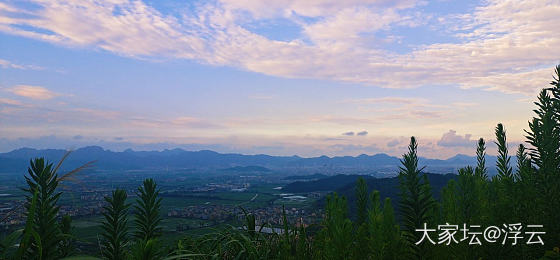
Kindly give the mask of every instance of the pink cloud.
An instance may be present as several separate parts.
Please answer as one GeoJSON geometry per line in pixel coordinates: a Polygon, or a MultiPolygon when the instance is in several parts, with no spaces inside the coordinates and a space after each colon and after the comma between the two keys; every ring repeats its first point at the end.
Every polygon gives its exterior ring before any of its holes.
{"type": "Polygon", "coordinates": [[[18,85],[11,88],[9,88],[6,90],[16,95],[36,100],[46,100],[54,98],[58,96],[61,96],[61,94],[51,91],[44,87],[39,86],[23,85],[18,85]]]}

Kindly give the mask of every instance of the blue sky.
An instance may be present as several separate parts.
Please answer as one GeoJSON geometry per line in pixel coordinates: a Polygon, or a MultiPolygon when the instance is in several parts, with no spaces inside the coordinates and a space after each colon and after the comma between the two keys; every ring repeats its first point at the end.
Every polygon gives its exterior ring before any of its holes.
{"type": "Polygon", "coordinates": [[[560,3],[556,1],[418,1],[412,0],[290,1],[229,0],[209,1],[49,1],[43,0],[21,1],[0,0],[0,152],[25,146],[40,148],[74,148],[86,145],[97,145],[116,150],[130,148],[144,150],[181,147],[187,149],[211,149],[223,152],[261,153],[304,156],[373,154],[382,152],[394,155],[402,154],[411,135],[418,136],[422,156],[444,158],[460,153],[474,154],[474,140],[481,137],[491,140],[494,126],[499,122],[505,123],[512,144],[522,142],[536,92],[550,81],[553,67],[560,59],[552,50],[560,41],[556,28],[560,21],[560,3]]]}

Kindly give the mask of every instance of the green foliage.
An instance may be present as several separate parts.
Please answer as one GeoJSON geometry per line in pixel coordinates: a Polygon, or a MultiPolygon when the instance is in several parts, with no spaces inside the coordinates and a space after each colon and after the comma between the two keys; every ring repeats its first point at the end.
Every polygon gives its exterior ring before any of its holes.
{"type": "MultiPolygon", "coordinates": [[[[251,238],[255,238],[256,234],[256,219],[254,214],[248,213],[243,209],[245,216],[247,231],[249,235],[251,238]]],[[[285,210],[283,207],[283,219],[285,216],[285,210]]]]}
{"type": "Polygon", "coordinates": [[[355,258],[362,259],[367,258],[368,251],[363,249],[368,248],[369,244],[368,233],[368,222],[366,222],[368,215],[368,190],[366,181],[363,177],[359,177],[356,183],[356,199],[357,219],[355,223],[356,235],[355,243],[356,243],[353,254],[355,258]]]}
{"type": "Polygon", "coordinates": [[[348,259],[352,256],[348,253],[353,251],[353,231],[352,222],[347,217],[348,208],[346,198],[338,196],[339,195],[335,193],[327,196],[326,213],[322,224],[322,228],[318,236],[318,245],[321,251],[321,255],[323,259],[348,259]]]}
{"type": "Polygon", "coordinates": [[[127,254],[128,238],[128,229],[127,225],[128,219],[128,209],[131,205],[126,203],[127,195],[125,190],[117,189],[112,192],[112,196],[104,198],[108,204],[104,208],[106,212],[103,213],[104,219],[102,223],[103,234],[102,232],[103,242],[102,255],[107,259],[116,260],[121,259],[125,259],[127,254]]]}
{"type": "MultiPolygon", "coordinates": [[[[394,210],[390,198],[386,198],[382,207],[380,201],[380,195],[378,191],[373,191],[370,197],[371,201],[371,205],[368,216],[369,238],[369,257],[375,259],[398,259],[402,258],[404,254],[403,247],[403,241],[401,235],[400,229],[395,219],[394,210]]],[[[365,248],[361,248],[362,251],[365,248]]]]}
{"type": "Polygon", "coordinates": [[[269,259],[278,254],[277,247],[280,244],[272,242],[279,240],[267,239],[266,235],[257,232],[255,238],[252,238],[245,233],[232,227],[211,233],[198,238],[187,237],[179,241],[174,256],[166,259],[269,259]]]}
{"type": "Polygon", "coordinates": [[[484,138],[480,138],[477,143],[476,153],[477,161],[477,165],[475,169],[475,175],[480,176],[478,177],[486,179],[488,178],[486,164],[486,160],[485,158],[486,154],[485,150],[486,150],[484,138]]]}
{"type": "MultiPolygon", "coordinates": [[[[369,237],[368,242],[370,251],[374,258],[381,258],[383,253],[383,231],[381,228],[383,221],[383,214],[381,209],[380,196],[379,191],[373,191],[370,195],[370,199],[371,205],[368,211],[368,219],[367,226],[369,229],[369,237]]],[[[360,250],[364,250],[361,247],[360,250]]],[[[367,246],[363,248],[368,248],[367,246]]]]}
{"type": "MultiPolygon", "coordinates": [[[[35,221],[35,216],[37,207],[38,191],[35,191],[26,213],[27,217],[26,223],[23,232],[23,236],[21,240],[17,251],[15,255],[15,259],[22,259],[28,251],[32,242],[32,238],[37,236],[36,231],[33,229],[35,221]]],[[[39,241],[40,244],[40,238],[39,241]]]]}
{"type": "Polygon", "coordinates": [[[498,124],[495,130],[496,138],[496,144],[498,148],[498,153],[496,167],[498,175],[493,178],[494,191],[499,198],[495,202],[495,206],[494,210],[497,214],[496,215],[495,221],[505,222],[503,221],[511,220],[511,213],[513,209],[513,193],[514,177],[512,168],[510,165],[510,160],[511,158],[508,154],[508,150],[505,130],[502,124],[498,124]]]}
{"type": "MultiPolygon", "coordinates": [[[[458,176],[457,181],[451,180],[443,190],[442,203],[443,218],[446,223],[450,223],[471,225],[481,225],[484,221],[486,200],[485,193],[486,193],[485,184],[486,180],[482,174],[475,174],[476,170],[469,166],[458,170],[458,176]]],[[[456,259],[474,259],[478,257],[475,248],[467,246],[466,244],[460,244],[458,245],[452,245],[445,248],[448,254],[453,256],[456,259]]]]}
{"type": "Polygon", "coordinates": [[[162,246],[157,239],[151,239],[147,240],[140,240],[133,244],[131,248],[131,254],[129,255],[129,259],[134,260],[148,260],[161,259],[162,252],[161,248],[162,246]]]}
{"type": "Polygon", "coordinates": [[[450,223],[459,223],[461,218],[460,215],[462,211],[459,206],[458,197],[459,192],[457,186],[457,182],[454,180],[450,180],[446,186],[442,190],[442,208],[443,218],[450,223]]]}
{"type": "Polygon", "coordinates": [[[418,169],[417,144],[415,138],[412,137],[408,149],[408,153],[404,154],[401,161],[402,165],[400,169],[399,175],[401,195],[400,208],[404,237],[410,252],[410,258],[423,259],[429,257],[429,247],[426,242],[418,245],[414,244],[421,239],[421,234],[415,230],[424,226],[424,223],[432,224],[435,201],[431,193],[430,186],[425,175],[422,178],[421,169],[418,169]]]}
{"type": "Polygon", "coordinates": [[[161,221],[160,210],[162,200],[159,196],[159,191],[155,182],[153,179],[147,179],[143,181],[143,186],[139,187],[136,193],[138,197],[136,201],[135,210],[135,218],[134,222],[137,230],[134,235],[137,239],[146,241],[158,238],[161,234],[161,228],[159,225],[161,221]]]}
{"type": "MultiPolygon", "coordinates": [[[[71,253],[73,245],[73,240],[70,233],[71,227],[71,220],[69,216],[63,216],[59,222],[58,217],[59,207],[57,203],[62,193],[57,191],[59,183],[70,178],[76,173],[91,166],[94,162],[89,162],[73,170],[66,173],[59,177],[57,171],[71,152],[67,152],[55,167],[43,158],[36,158],[30,161],[30,165],[27,170],[28,174],[24,176],[27,187],[22,189],[25,193],[26,222],[25,227],[22,231],[18,249],[13,255],[9,254],[11,246],[5,247],[0,247],[2,253],[16,259],[58,259],[66,256],[71,253]]],[[[14,235],[12,234],[3,242],[10,243],[13,241],[14,235]]]]}
{"type": "Polygon", "coordinates": [[[529,150],[532,164],[535,166],[534,181],[537,194],[539,193],[536,211],[538,214],[538,221],[547,227],[547,231],[546,240],[552,242],[555,246],[560,246],[560,227],[557,222],[560,211],[560,175],[560,86],[559,82],[560,74],[560,65],[555,68],[555,75],[552,82],[550,83],[553,87],[541,90],[536,103],[537,109],[533,110],[536,115],[529,123],[529,130],[526,130],[528,143],[532,146],[529,150]]]}
{"type": "MultiPolygon", "coordinates": [[[[279,259],[310,259],[312,256],[311,246],[305,226],[302,222],[300,227],[294,226],[290,227],[286,214],[284,205],[282,209],[283,229],[283,233],[279,235],[274,236],[267,238],[273,242],[275,240],[279,240],[278,243],[281,246],[277,249],[279,254],[277,255],[279,259]]],[[[301,218],[300,221],[304,221],[301,218]]]]}
{"type": "Polygon", "coordinates": [[[518,201],[515,210],[516,214],[520,219],[534,223],[537,220],[532,216],[536,209],[535,206],[535,202],[538,197],[537,190],[535,185],[536,181],[536,177],[534,169],[532,168],[531,161],[524,145],[520,144],[516,153],[517,161],[517,168],[514,176],[516,182],[515,191],[515,201],[518,201]]]}
{"type": "Polygon", "coordinates": [[[16,244],[18,243],[18,239],[21,235],[22,234],[22,230],[17,230],[13,232],[6,235],[0,239],[0,259],[8,259],[12,257],[15,253],[16,248],[17,250],[16,244]]]}
{"type": "Polygon", "coordinates": [[[297,226],[289,224],[284,209],[282,214],[283,224],[283,229],[279,234],[275,231],[268,233],[263,232],[264,225],[257,229],[254,216],[244,209],[246,228],[240,229],[230,226],[227,228],[210,233],[198,238],[191,237],[187,237],[181,240],[177,244],[177,248],[173,254],[163,259],[313,259],[311,243],[306,229],[304,225],[297,226]]]}
{"type": "Polygon", "coordinates": [[[356,194],[357,216],[357,223],[356,221],[357,226],[360,226],[366,222],[368,201],[368,190],[366,182],[364,178],[363,177],[359,177],[357,181],[356,188],[356,194]]]}
{"type": "Polygon", "coordinates": [[[520,144],[517,151],[516,155],[517,161],[517,169],[515,175],[515,180],[517,181],[521,181],[525,178],[529,178],[531,173],[532,168],[531,167],[531,161],[529,157],[526,149],[524,145],[520,144]]]}
{"type": "Polygon", "coordinates": [[[512,169],[510,165],[510,159],[511,159],[508,155],[508,149],[506,139],[506,133],[504,128],[501,123],[496,126],[495,132],[497,141],[495,142],[498,148],[497,167],[498,177],[503,180],[510,181],[513,177],[512,173],[512,169]]]}
{"type": "Polygon", "coordinates": [[[62,235],[62,238],[59,245],[59,255],[62,257],[66,257],[71,255],[74,251],[74,236],[72,233],[72,218],[68,215],[64,215],[61,219],[60,223],[60,227],[62,235]]]}
{"type": "Polygon", "coordinates": [[[403,251],[404,245],[399,226],[396,221],[392,204],[390,198],[386,198],[384,203],[383,212],[383,218],[381,226],[381,231],[383,239],[383,244],[382,259],[401,259],[403,255],[403,251]]]}
{"type": "Polygon", "coordinates": [[[38,256],[41,259],[56,259],[59,257],[58,246],[61,242],[63,237],[57,218],[59,207],[56,205],[62,193],[56,191],[59,182],[54,168],[52,163],[45,162],[44,158],[38,158],[31,161],[28,170],[28,174],[25,178],[28,187],[23,190],[27,193],[26,197],[27,201],[26,207],[29,213],[33,207],[34,215],[28,215],[28,221],[32,228],[24,231],[31,232],[33,238],[30,242],[29,247],[25,255],[26,258],[34,258],[38,256]],[[36,195],[36,204],[31,203],[36,195]]]}
{"type": "Polygon", "coordinates": [[[473,169],[469,166],[459,169],[458,183],[457,187],[458,195],[458,206],[461,210],[460,211],[459,219],[458,223],[480,223],[478,219],[482,212],[481,211],[482,189],[479,185],[478,180],[474,173],[473,169]]]}

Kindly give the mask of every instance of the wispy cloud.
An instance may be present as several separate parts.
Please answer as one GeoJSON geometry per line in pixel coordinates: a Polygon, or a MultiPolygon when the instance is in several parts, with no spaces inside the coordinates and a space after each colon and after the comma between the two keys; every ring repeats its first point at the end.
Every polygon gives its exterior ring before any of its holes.
{"type": "Polygon", "coordinates": [[[423,98],[417,98],[395,97],[380,97],[378,98],[367,98],[353,99],[349,99],[341,101],[343,103],[368,104],[410,104],[427,103],[427,100],[423,98]]]}
{"type": "Polygon", "coordinates": [[[382,48],[379,44],[387,39],[371,38],[376,32],[399,26],[412,27],[431,19],[429,14],[416,13],[413,7],[423,3],[415,1],[242,1],[227,0],[195,4],[193,8],[174,15],[166,14],[141,1],[55,1],[31,0],[42,8],[27,10],[7,4],[0,14],[0,31],[62,45],[101,49],[127,56],[158,59],[191,59],[207,64],[230,66],[271,75],[294,78],[314,78],[359,83],[387,88],[404,88],[431,85],[459,85],[466,88],[479,87],[502,92],[532,94],[545,83],[549,72],[542,67],[549,67],[559,61],[550,52],[550,46],[560,46],[560,38],[556,26],[560,21],[560,2],[553,0],[508,1],[504,0],[486,1],[470,13],[456,15],[453,23],[441,22],[438,26],[456,40],[451,43],[434,43],[416,46],[408,53],[399,54],[382,48]],[[288,41],[277,41],[248,30],[243,25],[249,22],[276,18],[292,19],[304,32],[299,38],[288,41]],[[31,14],[26,16],[11,15],[22,12],[31,14]]]}
{"type": "Polygon", "coordinates": [[[6,89],[6,90],[16,95],[36,100],[48,100],[62,95],[62,94],[54,92],[46,88],[41,86],[23,85],[19,85],[9,88],[6,89]]]}
{"type": "Polygon", "coordinates": [[[6,98],[0,98],[0,105],[5,105],[18,106],[22,106],[23,104],[23,103],[17,100],[10,99],[6,98]]]}
{"type": "Polygon", "coordinates": [[[349,7],[358,7],[376,9],[400,9],[413,7],[421,1],[413,0],[396,0],[392,1],[366,0],[349,0],[345,1],[329,0],[304,1],[290,0],[266,1],[260,0],[224,0],[220,1],[229,9],[238,10],[246,10],[254,17],[258,19],[281,17],[290,17],[296,15],[310,17],[316,17],[329,16],[338,13],[341,9],[345,9],[349,7]]]}
{"type": "Polygon", "coordinates": [[[76,118],[82,117],[79,115],[85,116],[85,118],[89,118],[95,121],[101,119],[106,120],[110,120],[121,119],[122,114],[117,111],[108,110],[102,109],[94,109],[90,108],[78,107],[79,108],[74,108],[70,110],[73,113],[77,114],[76,118]]]}
{"type": "Polygon", "coordinates": [[[39,66],[33,65],[25,65],[12,62],[8,60],[2,59],[0,59],[0,68],[9,69],[31,70],[43,70],[44,68],[39,66]]]}

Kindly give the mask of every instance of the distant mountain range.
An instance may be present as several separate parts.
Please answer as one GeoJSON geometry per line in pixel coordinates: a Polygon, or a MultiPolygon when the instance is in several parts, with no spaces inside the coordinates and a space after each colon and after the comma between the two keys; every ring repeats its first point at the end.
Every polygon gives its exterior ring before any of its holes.
{"type": "MultiPolygon", "coordinates": [[[[397,172],[401,159],[385,154],[367,155],[363,154],[355,157],[350,156],[330,157],[324,156],[308,158],[293,156],[250,155],[236,154],[223,154],[208,150],[194,151],[187,151],[180,149],[157,151],[134,151],[129,149],[122,152],[116,152],[104,149],[98,146],[90,146],[77,149],[72,152],[63,165],[63,169],[73,168],[95,159],[95,168],[103,170],[174,169],[211,169],[231,171],[261,171],[291,169],[302,172],[319,173],[343,173],[355,171],[371,171],[381,174],[397,172]]],[[[61,149],[42,149],[22,148],[0,154],[0,172],[20,172],[25,171],[31,158],[44,157],[51,161],[56,162],[67,152],[61,149]]],[[[426,171],[437,173],[447,173],[454,172],[458,168],[470,165],[476,165],[476,157],[460,154],[445,160],[423,158],[419,158],[419,164],[426,167],[426,171]]],[[[491,174],[496,161],[496,156],[487,156],[486,161],[491,174]]],[[[516,165],[515,157],[512,157],[512,166],[516,165]]]]}

